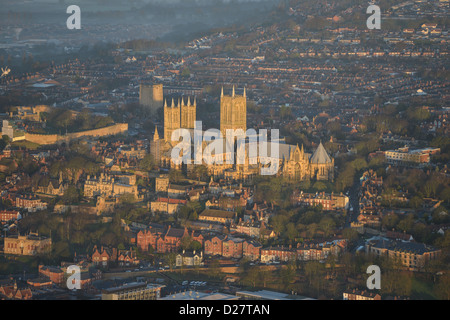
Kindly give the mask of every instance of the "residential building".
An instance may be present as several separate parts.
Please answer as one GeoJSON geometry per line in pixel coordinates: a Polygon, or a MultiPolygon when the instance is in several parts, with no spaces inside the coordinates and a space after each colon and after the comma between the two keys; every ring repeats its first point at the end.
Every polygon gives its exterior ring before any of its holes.
{"type": "Polygon", "coordinates": [[[407,270],[414,271],[419,271],[423,269],[428,262],[436,259],[441,255],[441,250],[421,243],[400,241],[394,240],[374,239],[367,242],[365,246],[366,255],[367,254],[394,259],[400,262],[407,270]]]}
{"type": "Polygon", "coordinates": [[[343,294],[343,300],[381,300],[381,296],[378,293],[365,290],[360,290],[354,289],[350,291],[344,291],[343,294]]]}
{"type": "Polygon", "coordinates": [[[161,290],[164,286],[158,285],[148,284],[144,282],[141,283],[137,282],[132,283],[128,283],[124,285],[117,287],[110,288],[102,290],[102,300],[158,300],[161,296],[161,290]]]}
{"type": "Polygon", "coordinates": [[[235,220],[236,214],[235,212],[215,209],[206,209],[199,215],[199,219],[200,221],[204,221],[215,222],[225,224],[230,224],[235,220]]]}
{"type": "Polygon", "coordinates": [[[40,236],[36,233],[29,233],[28,235],[20,236],[22,235],[7,236],[4,241],[4,253],[7,254],[21,255],[32,256],[49,253],[51,251],[52,243],[51,239],[46,237],[40,236]]]}
{"type": "Polygon", "coordinates": [[[334,193],[328,194],[324,192],[312,194],[301,191],[300,192],[296,191],[298,192],[294,192],[292,199],[294,204],[304,206],[316,206],[321,205],[323,209],[328,211],[335,210],[347,210],[349,206],[349,200],[348,196],[342,194],[335,195],[334,193]]]}
{"type": "Polygon", "coordinates": [[[39,198],[35,196],[31,195],[20,195],[16,197],[16,199],[15,204],[17,208],[21,208],[25,209],[29,212],[35,212],[47,209],[47,203],[44,202],[39,198]]]}
{"type": "Polygon", "coordinates": [[[192,251],[187,251],[183,250],[183,252],[178,254],[176,257],[176,267],[187,266],[191,267],[195,266],[199,266],[203,265],[203,253],[201,252],[199,253],[194,250],[192,251]]]}
{"type": "Polygon", "coordinates": [[[385,152],[386,161],[390,164],[397,165],[413,165],[422,166],[430,163],[431,154],[432,155],[440,153],[440,148],[429,148],[410,150],[408,146],[403,148],[400,148],[396,150],[390,150],[385,152]]]}
{"type": "Polygon", "coordinates": [[[38,269],[39,275],[49,279],[52,283],[57,284],[62,284],[64,281],[65,276],[63,271],[58,267],[39,265],[38,269]]]}
{"type": "Polygon", "coordinates": [[[17,221],[21,219],[22,217],[22,216],[19,211],[10,210],[12,211],[7,210],[3,210],[1,211],[0,212],[0,222],[2,223],[6,223],[12,221],[17,221]]]}
{"type": "Polygon", "coordinates": [[[174,214],[178,212],[183,205],[184,207],[187,203],[187,200],[172,198],[157,197],[159,198],[155,201],[150,202],[150,209],[152,213],[159,212],[169,214],[174,214]]]}
{"type": "Polygon", "coordinates": [[[245,240],[243,243],[243,257],[247,258],[253,261],[261,259],[260,258],[262,246],[261,244],[253,240],[245,240]]]}
{"type": "Polygon", "coordinates": [[[31,300],[33,295],[31,290],[27,285],[26,287],[22,286],[18,286],[17,282],[15,280],[14,283],[5,284],[0,286],[0,297],[3,297],[7,299],[14,300],[31,300]]]}

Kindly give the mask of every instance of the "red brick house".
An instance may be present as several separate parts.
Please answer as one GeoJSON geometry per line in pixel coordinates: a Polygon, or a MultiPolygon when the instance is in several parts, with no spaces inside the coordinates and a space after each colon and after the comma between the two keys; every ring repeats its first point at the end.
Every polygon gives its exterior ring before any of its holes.
{"type": "Polygon", "coordinates": [[[141,229],[138,233],[136,238],[137,238],[136,242],[138,247],[143,251],[148,251],[150,247],[151,246],[156,252],[157,248],[157,242],[158,238],[160,238],[162,234],[160,230],[158,229],[154,229],[150,226],[149,229],[142,231],[141,229]]]}
{"type": "Polygon", "coordinates": [[[191,234],[191,239],[194,241],[196,241],[200,243],[203,248],[205,240],[202,234],[198,232],[192,231],[191,234]]]}
{"type": "Polygon", "coordinates": [[[205,240],[205,249],[204,251],[206,255],[212,255],[210,256],[218,255],[222,256],[223,254],[223,241],[228,237],[225,235],[217,235],[219,236],[215,236],[210,239],[205,240]]]}
{"type": "Polygon", "coordinates": [[[126,266],[135,265],[139,264],[139,261],[137,257],[136,258],[136,253],[132,250],[119,250],[117,261],[118,261],[119,266],[126,266]]]}
{"type": "Polygon", "coordinates": [[[11,211],[3,210],[1,211],[0,212],[0,221],[1,223],[5,223],[11,221],[16,221],[21,219],[22,217],[19,211],[11,211]]]}
{"type": "Polygon", "coordinates": [[[163,253],[174,252],[178,251],[181,245],[181,240],[185,237],[189,236],[187,228],[181,229],[173,228],[169,225],[168,229],[164,236],[159,238],[157,241],[157,252],[163,253]]]}
{"type": "Polygon", "coordinates": [[[270,247],[262,249],[261,250],[261,262],[282,261],[288,261],[297,259],[297,250],[292,248],[292,246],[286,247],[279,246],[277,247],[270,247]]]}
{"type": "MultiPolygon", "coordinates": [[[[93,278],[88,272],[81,272],[80,275],[80,289],[85,289],[89,287],[92,284],[93,278]]],[[[77,280],[75,278],[73,279],[72,280],[72,284],[75,285],[77,280]]]]}
{"type": "Polygon", "coordinates": [[[243,245],[244,239],[240,238],[229,237],[229,238],[223,241],[222,244],[223,248],[222,249],[222,256],[228,258],[242,258],[243,254],[243,245]]]}
{"type": "Polygon", "coordinates": [[[104,267],[106,267],[112,262],[118,261],[117,260],[117,250],[114,248],[104,248],[102,245],[99,249],[97,246],[94,246],[93,253],[91,257],[92,262],[96,265],[100,265],[104,267]]]}
{"type": "Polygon", "coordinates": [[[64,279],[64,273],[60,268],[54,267],[49,266],[39,265],[38,269],[39,275],[43,276],[50,279],[52,283],[56,284],[60,284],[63,283],[64,279]]]}
{"type": "Polygon", "coordinates": [[[0,287],[0,297],[2,296],[8,299],[21,300],[30,300],[32,297],[32,293],[30,288],[18,288],[17,284],[15,281],[14,284],[9,284],[1,286],[0,287]]]}
{"type": "Polygon", "coordinates": [[[255,241],[251,240],[245,240],[243,243],[243,256],[251,260],[256,260],[260,259],[260,255],[262,246],[261,244],[255,241]]]}
{"type": "Polygon", "coordinates": [[[177,252],[180,248],[182,239],[186,237],[191,237],[191,239],[199,242],[203,247],[204,239],[202,235],[193,231],[189,232],[187,228],[182,229],[180,228],[174,228],[169,225],[165,232],[157,228],[153,228],[149,227],[149,229],[143,231],[139,231],[137,235],[137,246],[143,251],[148,251],[150,245],[156,252],[160,253],[177,252]]]}

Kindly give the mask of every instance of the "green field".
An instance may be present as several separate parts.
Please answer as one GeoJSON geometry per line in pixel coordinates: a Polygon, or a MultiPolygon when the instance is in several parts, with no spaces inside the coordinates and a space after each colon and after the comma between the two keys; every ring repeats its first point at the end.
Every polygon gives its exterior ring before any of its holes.
{"type": "Polygon", "coordinates": [[[35,149],[39,148],[39,144],[31,142],[26,140],[21,140],[23,141],[16,141],[11,144],[12,147],[27,148],[25,149],[32,150],[37,150],[35,149]]]}
{"type": "Polygon", "coordinates": [[[433,284],[420,279],[417,279],[417,277],[413,277],[412,282],[412,286],[411,299],[426,300],[433,300],[437,299],[433,291],[433,284]]]}

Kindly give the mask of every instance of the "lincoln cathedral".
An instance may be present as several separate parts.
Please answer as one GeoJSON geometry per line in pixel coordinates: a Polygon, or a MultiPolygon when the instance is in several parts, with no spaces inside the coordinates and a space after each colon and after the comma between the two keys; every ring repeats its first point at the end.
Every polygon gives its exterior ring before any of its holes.
{"type": "MultiPolygon", "coordinates": [[[[279,147],[279,167],[278,174],[294,181],[309,180],[324,180],[333,181],[334,175],[334,159],[329,156],[321,142],[317,148],[312,154],[305,151],[303,146],[285,144],[281,139],[279,143],[271,144],[279,147]]],[[[164,99],[164,138],[160,137],[156,127],[150,150],[156,161],[164,168],[182,169],[182,165],[175,165],[171,159],[171,151],[177,145],[179,141],[171,141],[172,132],[177,129],[184,128],[193,132],[196,119],[196,100],[189,97],[176,100],[172,99],[170,104],[164,99]]],[[[245,88],[242,95],[236,94],[234,86],[231,95],[225,95],[222,88],[220,100],[220,131],[225,138],[227,129],[237,130],[242,129],[245,133],[247,129],[247,101],[245,88]]],[[[247,179],[258,174],[262,165],[258,156],[256,164],[250,163],[248,155],[249,143],[246,142],[245,155],[245,162],[241,164],[231,164],[226,161],[222,164],[204,164],[211,176],[238,180],[247,179]]],[[[186,165],[186,171],[193,170],[195,164],[186,165]]],[[[203,150],[209,143],[203,142],[203,150]]]]}

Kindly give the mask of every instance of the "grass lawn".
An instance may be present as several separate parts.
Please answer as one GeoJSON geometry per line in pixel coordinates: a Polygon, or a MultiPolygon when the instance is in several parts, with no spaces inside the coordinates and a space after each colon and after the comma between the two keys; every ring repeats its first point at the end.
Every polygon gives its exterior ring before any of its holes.
{"type": "Polygon", "coordinates": [[[0,274],[3,275],[16,274],[20,274],[24,272],[24,269],[28,273],[37,273],[38,269],[39,260],[37,257],[19,256],[9,256],[5,257],[0,257],[0,274]]]}
{"type": "Polygon", "coordinates": [[[39,144],[24,140],[20,140],[22,141],[16,141],[11,144],[11,146],[15,147],[19,147],[21,148],[25,147],[27,149],[31,150],[35,150],[40,146],[39,144]]]}
{"type": "Polygon", "coordinates": [[[412,280],[412,287],[411,298],[414,299],[421,299],[430,300],[437,299],[433,291],[433,284],[429,282],[427,282],[421,279],[417,279],[415,276],[412,280]]]}

